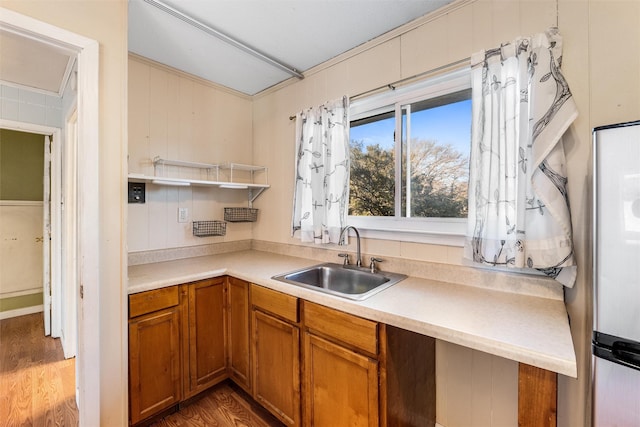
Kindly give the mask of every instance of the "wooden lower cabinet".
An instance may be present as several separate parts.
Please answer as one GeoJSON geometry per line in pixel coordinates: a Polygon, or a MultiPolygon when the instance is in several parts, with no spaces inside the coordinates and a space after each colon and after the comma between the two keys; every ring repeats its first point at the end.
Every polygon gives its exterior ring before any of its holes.
{"type": "Polygon", "coordinates": [[[557,374],[552,372],[525,364],[519,363],[518,388],[518,427],[556,427],[557,423],[557,374]]]}
{"type": "MultiPolygon", "coordinates": [[[[130,421],[134,424],[176,404],[182,399],[181,381],[180,308],[177,304],[177,289],[175,289],[176,305],[171,307],[135,317],[129,321],[129,379],[130,421]]],[[[156,296],[150,296],[152,300],[156,296]]]]}
{"type": "Polygon", "coordinates": [[[303,389],[304,393],[303,416],[305,426],[335,426],[340,425],[397,427],[435,425],[435,339],[366,319],[316,304],[303,301],[304,342],[303,361],[303,389]]]}
{"type": "Polygon", "coordinates": [[[385,383],[380,382],[378,354],[378,323],[305,301],[303,305],[304,327],[303,378],[304,402],[303,409],[304,425],[318,427],[341,425],[359,427],[377,427],[380,423],[380,413],[379,396],[385,383]]]}
{"type": "Polygon", "coordinates": [[[379,356],[381,391],[387,394],[381,394],[380,407],[381,425],[389,427],[432,426],[436,424],[436,391],[435,352],[436,342],[434,338],[380,323],[380,352],[379,356]]]}
{"type": "Polygon", "coordinates": [[[304,332],[304,384],[305,396],[304,409],[306,426],[323,427],[343,426],[364,427],[377,427],[379,423],[379,390],[378,361],[319,337],[309,332],[304,332]]]}
{"type": "MultiPolygon", "coordinates": [[[[129,376],[130,424],[139,424],[229,377],[251,393],[256,400],[288,426],[336,426],[389,427],[435,425],[435,339],[419,334],[372,321],[236,279],[221,277],[129,295],[129,376]]],[[[519,426],[556,426],[557,390],[557,374],[521,363],[519,374],[519,426]]]]}
{"type": "Polygon", "coordinates": [[[226,359],[226,347],[225,288],[226,278],[221,277],[129,295],[129,379],[130,423],[133,425],[146,420],[228,377],[226,359]]]}
{"type": "Polygon", "coordinates": [[[249,283],[243,280],[237,279],[232,277],[228,277],[227,298],[227,314],[228,324],[227,347],[229,375],[234,382],[251,394],[250,336],[249,331],[250,314],[249,316],[249,283]]]}
{"type": "Polygon", "coordinates": [[[420,425],[435,418],[435,414],[425,417],[421,412],[434,406],[434,339],[393,328],[237,279],[221,277],[130,295],[129,302],[130,423],[135,424],[145,421],[229,377],[248,391],[258,402],[288,426],[387,426],[420,425]],[[411,389],[412,406],[398,396],[411,389]],[[423,345],[425,340],[431,340],[429,345],[423,345]]]}
{"type": "Polygon", "coordinates": [[[184,337],[188,358],[188,363],[185,370],[188,374],[185,386],[185,398],[190,397],[215,384],[227,378],[226,349],[225,283],[224,277],[199,281],[183,286],[187,288],[188,300],[188,313],[184,337]]]}
{"type": "Polygon", "coordinates": [[[251,289],[252,301],[252,309],[251,313],[252,325],[253,394],[254,398],[287,426],[301,426],[300,389],[300,329],[298,325],[298,302],[297,298],[253,285],[251,289]]]}

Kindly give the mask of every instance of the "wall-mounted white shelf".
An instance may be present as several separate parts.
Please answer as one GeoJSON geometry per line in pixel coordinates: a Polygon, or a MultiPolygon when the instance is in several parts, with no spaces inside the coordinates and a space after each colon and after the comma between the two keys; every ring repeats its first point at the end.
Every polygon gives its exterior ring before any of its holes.
{"type": "Polygon", "coordinates": [[[264,190],[270,187],[268,182],[267,167],[233,163],[211,164],[164,159],[157,157],[153,159],[154,169],[154,176],[139,174],[128,174],[128,180],[132,182],[149,182],[156,185],[173,186],[211,186],[226,189],[249,190],[249,207],[264,190]],[[185,168],[198,171],[199,179],[170,176],[181,169],[172,170],[168,167],[179,168],[185,168]],[[259,174],[263,176],[265,182],[257,183],[255,177],[259,174]],[[240,181],[238,177],[239,173],[244,175],[245,180],[240,181]]]}

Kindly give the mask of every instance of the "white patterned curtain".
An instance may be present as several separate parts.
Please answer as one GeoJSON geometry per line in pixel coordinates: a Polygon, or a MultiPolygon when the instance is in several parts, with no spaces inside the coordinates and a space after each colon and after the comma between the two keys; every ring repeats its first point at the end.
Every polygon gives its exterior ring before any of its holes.
{"type": "Polygon", "coordinates": [[[341,99],[328,102],[321,106],[304,110],[296,115],[296,168],[292,222],[292,235],[299,229],[301,242],[328,243],[338,243],[341,230],[346,224],[349,194],[350,153],[349,146],[349,101],[346,96],[341,99]]]}
{"type": "Polygon", "coordinates": [[[498,48],[477,53],[472,58],[472,143],[469,188],[469,217],[464,257],[484,265],[538,270],[571,288],[575,282],[576,270],[574,259],[564,151],[561,137],[577,116],[577,110],[567,83],[560,70],[562,55],[562,41],[556,28],[529,38],[520,38],[498,48]]]}

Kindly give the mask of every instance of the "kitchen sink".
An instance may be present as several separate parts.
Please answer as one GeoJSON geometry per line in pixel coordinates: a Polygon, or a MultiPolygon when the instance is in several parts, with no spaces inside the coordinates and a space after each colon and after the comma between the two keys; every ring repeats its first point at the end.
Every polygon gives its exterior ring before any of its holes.
{"type": "Polygon", "coordinates": [[[408,276],[402,274],[383,272],[371,273],[368,269],[354,266],[345,266],[333,263],[322,264],[275,276],[271,278],[287,283],[355,300],[362,300],[395,284],[408,276]]]}

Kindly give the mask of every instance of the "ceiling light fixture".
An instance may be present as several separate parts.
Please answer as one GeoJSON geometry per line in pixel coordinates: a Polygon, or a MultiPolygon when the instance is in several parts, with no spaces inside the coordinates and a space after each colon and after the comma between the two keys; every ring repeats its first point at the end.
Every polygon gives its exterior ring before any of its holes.
{"type": "Polygon", "coordinates": [[[168,5],[157,0],[143,0],[147,3],[172,16],[198,29],[223,41],[238,49],[239,49],[287,73],[300,79],[305,77],[296,69],[284,64],[277,60],[268,56],[245,44],[236,40],[229,36],[183,13],[168,5]]]}

